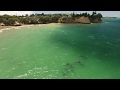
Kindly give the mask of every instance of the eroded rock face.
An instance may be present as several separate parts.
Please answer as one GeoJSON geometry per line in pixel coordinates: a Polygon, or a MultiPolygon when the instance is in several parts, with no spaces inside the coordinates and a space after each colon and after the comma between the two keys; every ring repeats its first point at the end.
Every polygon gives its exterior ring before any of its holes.
{"type": "Polygon", "coordinates": [[[86,24],[97,23],[101,23],[102,22],[101,18],[92,18],[81,16],[83,17],[75,18],[76,19],[68,18],[63,20],[62,19],[60,23],[77,23],[86,24]]]}
{"type": "Polygon", "coordinates": [[[102,22],[101,18],[94,18],[96,19],[91,19],[91,23],[102,23],[102,22]]]}
{"type": "Polygon", "coordinates": [[[77,19],[75,19],[76,24],[77,23],[88,24],[90,24],[91,23],[88,17],[85,17],[83,16],[77,19]]]}

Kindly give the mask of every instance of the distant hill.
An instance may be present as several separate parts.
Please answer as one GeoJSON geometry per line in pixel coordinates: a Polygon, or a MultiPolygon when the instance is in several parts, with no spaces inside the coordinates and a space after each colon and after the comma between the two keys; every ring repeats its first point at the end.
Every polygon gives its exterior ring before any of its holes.
{"type": "Polygon", "coordinates": [[[105,18],[118,18],[116,17],[102,17],[105,18]]]}

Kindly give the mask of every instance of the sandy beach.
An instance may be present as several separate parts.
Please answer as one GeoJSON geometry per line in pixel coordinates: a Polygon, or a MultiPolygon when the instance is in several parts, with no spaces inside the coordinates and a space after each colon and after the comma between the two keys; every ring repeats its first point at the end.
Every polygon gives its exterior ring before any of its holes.
{"type": "Polygon", "coordinates": [[[50,23],[46,24],[24,24],[21,26],[0,26],[0,33],[1,33],[5,30],[18,29],[22,28],[22,27],[35,26],[48,26],[53,25],[51,26],[62,24],[60,23],[50,23]]]}
{"type": "Polygon", "coordinates": [[[11,28],[22,27],[31,26],[40,26],[47,25],[45,26],[49,25],[53,25],[62,24],[60,23],[50,23],[48,24],[27,24],[20,26],[0,26],[0,30],[5,30],[9,28],[11,28]]]}
{"type": "Polygon", "coordinates": [[[1,29],[10,28],[14,26],[0,26],[0,31],[1,29]]]}

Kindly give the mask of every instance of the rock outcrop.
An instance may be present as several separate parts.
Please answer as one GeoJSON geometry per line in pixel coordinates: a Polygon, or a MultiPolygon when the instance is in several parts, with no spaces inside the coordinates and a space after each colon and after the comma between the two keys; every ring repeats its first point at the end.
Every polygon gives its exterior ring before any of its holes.
{"type": "Polygon", "coordinates": [[[73,18],[75,19],[71,18],[64,18],[60,20],[59,19],[59,23],[77,23],[86,24],[97,23],[101,23],[102,22],[101,18],[96,17],[92,18],[94,17],[88,17],[82,16],[78,18],[73,18]]]}
{"type": "Polygon", "coordinates": [[[14,24],[14,26],[21,26],[21,24],[20,23],[16,21],[14,24]]]}
{"type": "Polygon", "coordinates": [[[75,22],[76,23],[89,24],[91,23],[88,17],[86,17],[82,16],[82,17],[75,19],[74,23],[75,22]]]}
{"type": "Polygon", "coordinates": [[[101,18],[91,18],[90,21],[92,23],[102,23],[102,22],[101,18]]]}

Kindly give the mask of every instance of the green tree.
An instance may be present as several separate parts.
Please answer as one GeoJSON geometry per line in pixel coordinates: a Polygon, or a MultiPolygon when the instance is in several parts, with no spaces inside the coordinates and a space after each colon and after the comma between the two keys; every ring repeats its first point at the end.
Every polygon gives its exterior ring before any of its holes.
{"type": "Polygon", "coordinates": [[[102,18],[103,17],[101,13],[98,13],[97,16],[98,18],[102,18]]]}
{"type": "Polygon", "coordinates": [[[15,21],[15,19],[13,18],[9,18],[8,21],[9,26],[10,25],[14,25],[15,21]]]}
{"type": "Polygon", "coordinates": [[[92,15],[93,17],[96,13],[97,15],[96,11],[93,11],[92,15]]]}

